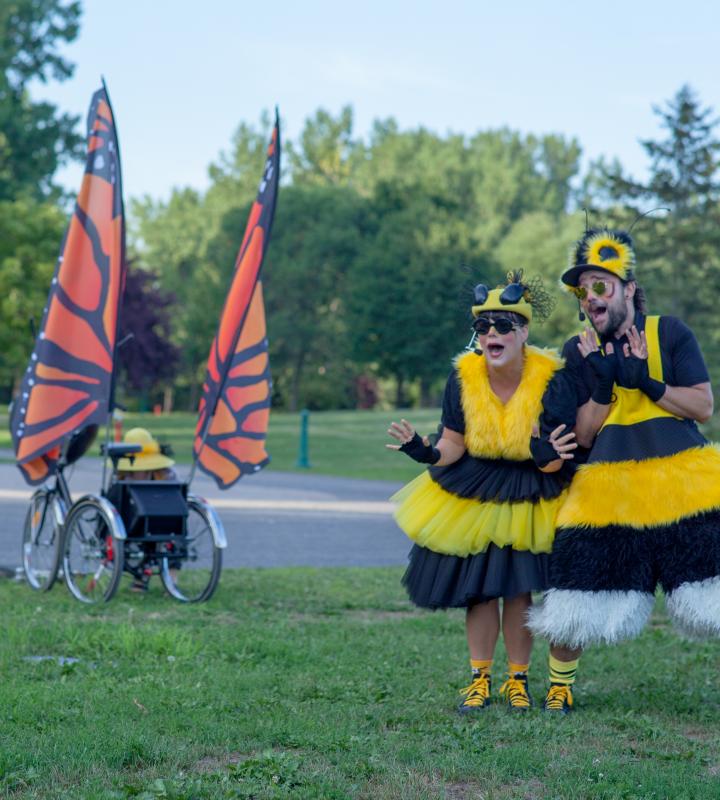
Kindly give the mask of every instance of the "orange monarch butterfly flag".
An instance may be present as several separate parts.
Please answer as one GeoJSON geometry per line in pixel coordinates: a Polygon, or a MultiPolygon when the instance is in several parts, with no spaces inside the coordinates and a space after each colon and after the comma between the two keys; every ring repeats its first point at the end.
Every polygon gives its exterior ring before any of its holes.
{"type": "Polygon", "coordinates": [[[77,429],[90,424],[105,422],[108,413],[118,321],[118,307],[124,284],[125,268],[125,234],[119,151],[113,115],[105,84],[92,97],[87,120],[87,157],[84,175],[73,213],[64,237],[37,339],[10,416],[10,427],[18,466],[29,484],[38,484],[54,473],[63,443],[77,429]]]}
{"type": "Polygon", "coordinates": [[[270,461],[265,445],[269,416],[271,387],[262,285],[259,279],[262,264],[269,240],[277,197],[280,167],[280,141],[279,122],[276,111],[276,119],[262,177],[236,260],[234,275],[215,339],[210,351],[194,444],[194,456],[201,469],[214,478],[219,488],[229,488],[245,474],[257,472],[270,461]]]}

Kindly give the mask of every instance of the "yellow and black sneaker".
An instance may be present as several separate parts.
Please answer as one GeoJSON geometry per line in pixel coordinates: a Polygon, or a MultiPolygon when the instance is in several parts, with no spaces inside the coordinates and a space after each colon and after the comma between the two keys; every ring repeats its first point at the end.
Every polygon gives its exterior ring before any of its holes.
{"type": "Polygon", "coordinates": [[[514,711],[528,711],[532,705],[532,700],[528,691],[528,678],[526,673],[517,673],[513,674],[508,674],[508,678],[500,688],[499,692],[508,705],[509,708],[514,711]]]}
{"type": "Polygon", "coordinates": [[[569,714],[573,709],[573,699],[572,690],[570,685],[553,683],[550,686],[543,705],[543,710],[548,711],[559,712],[563,714],[569,714]]]}
{"type": "Polygon", "coordinates": [[[486,673],[480,673],[473,676],[473,682],[459,691],[466,696],[458,707],[458,713],[463,714],[472,713],[486,708],[490,703],[491,679],[490,675],[486,673]]]}

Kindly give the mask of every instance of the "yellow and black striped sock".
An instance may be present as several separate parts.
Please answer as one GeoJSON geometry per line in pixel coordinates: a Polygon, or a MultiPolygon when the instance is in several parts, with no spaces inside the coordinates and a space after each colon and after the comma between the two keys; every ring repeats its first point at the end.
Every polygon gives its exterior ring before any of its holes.
{"type": "Polygon", "coordinates": [[[552,684],[556,684],[571,685],[575,682],[579,659],[568,661],[560,661],[549,654],[549,679],[552,684]]]}
{"type": "Polygon", "coordinates": [[[513,676],[519,673],[522,674],[527,674],[529,668],[529,664],[520,664],[508,661],[508,674],[513,676]]]}
{"type": "Polygon", "coordinates": [[[470,659],[471,668],[474,678],[482,674],[490,674],[493,661],[493,659],[486,660],[470,659]]]}

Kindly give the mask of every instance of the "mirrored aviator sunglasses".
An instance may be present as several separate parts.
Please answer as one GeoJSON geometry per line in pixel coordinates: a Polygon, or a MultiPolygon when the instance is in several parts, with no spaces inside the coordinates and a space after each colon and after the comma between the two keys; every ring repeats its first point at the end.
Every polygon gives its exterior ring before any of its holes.
{"type": "MultiPolygon", "coordinates": [[[[596,296],[602,296],[611,297],[614,290],[614,284],[603,281],[596,281],[591,284],[590,288],[596,296]]],[[[588,288],[581,286],[572,287],[572,291],[579,300],[585,300],[588,295],[588,288]]]]}
{"type": "Polygon", "coordinates": [[[473,328],[478,335],[487,335],[491,328],[495,328],[496,332],[500,335],[505,335],[511,332],[516,326],[512,321],[506,318],[495,319],[491,319],[480,317],[473,322],[473,328]]]}

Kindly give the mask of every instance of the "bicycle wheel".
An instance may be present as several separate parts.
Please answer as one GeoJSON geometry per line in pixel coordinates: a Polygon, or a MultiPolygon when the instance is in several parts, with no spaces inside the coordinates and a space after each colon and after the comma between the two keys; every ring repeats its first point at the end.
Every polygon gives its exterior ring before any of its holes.
{"type": "Polygon", "coordinates": [[[63,545],[63,565],[65,580],[69,590],[74,597],[82,602],[93,603],[110,600],[118,587],[123,570],[125,530],[122,521],[113,506],[105,499],[95,496],[86,496],[74,504],[69,511],[64,530],[63,545]]]}
{"type": "Polygon", "coordinates": [[[222,525],[212,508],[197,497],[188,496],[188,514],[186,522],[186,535],[169,544],[166,549],[167,555],[163,557],[160,567],[160,576],[167,592],[174,598],[182,602],[200,602],[208,600],[214,592],[218,584],[222,567],[222,550],[216,543],[216,535],[218,528],[222,531],[222,525]]]}
{"type": "Polygon", "coordinates": [[[65,508],[62,500],[54,491],[43,488],[36,491],[32,496],[24,523],[22,545],[22,563],[27,582],[36,591],[47,591],[51,589],[56,580],[60,563],[60,553],[61,531],[65,516],[65,508]]]}

